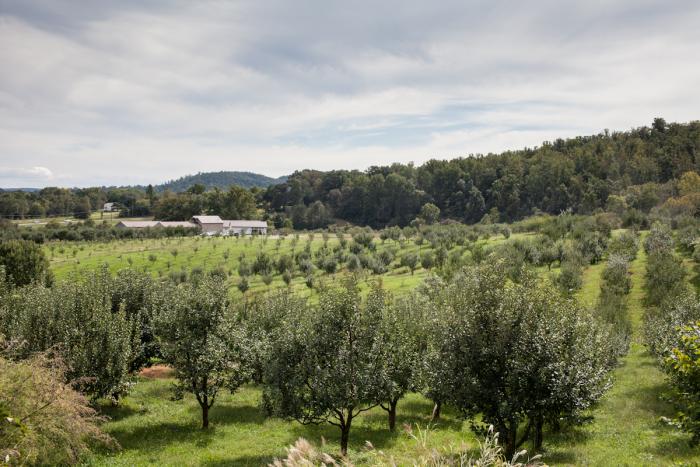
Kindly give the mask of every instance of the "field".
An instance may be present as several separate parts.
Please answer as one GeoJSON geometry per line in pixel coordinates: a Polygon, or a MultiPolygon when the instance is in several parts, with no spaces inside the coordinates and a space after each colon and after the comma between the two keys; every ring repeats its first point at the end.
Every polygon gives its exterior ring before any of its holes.
{"type": "MultiPolygon", "coordinates": [[[[259,407],[260,389],[249,385],[232,396],[227,394],[218,400],[211,413],[213,428],[208,431],[199,429],[199,409],[192,396],[176,402],[169,400],[171,380],[167,376],[159,378],[140,377],[132,392],[119,407],[103,406],[104,412],[112,418],[104,426],[123,446],[120,452],[102,451],[88,460],[89,465],[262,465],[285,453],[284,448],[301,436],[319,445],[324,439],[328,452],[338,452],[338,430],[331,426],[307,426],[265,417],[259,407]]],[[[662,399],[667,388],[664,377],[642,344],[640,327],[643,310],[645,255],[641,248],[631,267],[633,287],[627,303],[635,334],[630,351],[613,374],[613,386],[595,408],[588,413],[590,420],[581,426],[545,436],[545,461],[551,465],[686,465],[700,463],[700,452],[688,444],[689,436],[662,423],[659,418],[673,415],[672,407],[662,399]]],[[[60,280],[83,268],[97,268],[106,263],[111,271],[129,267],[148,270],[155,276],[165,276],[174,271],[221,268],[231,272],[232,294],[240,298],[235,271],[242,256],[251,262],[261,249],[274,256],[301,249],[308,240],[314,251],[323,246],[324,239],[318,233],[312,238],[189,238],[121,241],[103,244],[71,243],[52,244],[46,247],[55,276],[60,280]]],[[[379,454],[365,449],[365,441],[370,441],[385,457],[392,456],[399,466],[423,447],[402,428],[391,434],[386,428],[386,412],[377,408],[362,415],[353,426],[350,448],[350,459],[358,465],[371,465],[379,454]]],[[[387,288],[399,294],[416,286],[430,272],[419,268],[412,274],[407,268],[398,266],[398,257],[405,252],[429,248],[409,242],[402,244],[388,240],[383,243],[377,239],[378,250],[397,250],[396,258],[381,278],[387,288]]],[[[467,445],[475,450],[479,445],[467,422],[462,421],[447,408],[439,422],[430,425],[427,446],[467,445]]],[[[398,424],[425,429],[430,422],[431,402],[417,394],[412,394],[399,403],[398,424]]],[[[586,268],[578,299],[590,307],[595,303],[600,286],[600,277],[604,263],[586,268]]],[[[264,292],[267,288],[284,287],[278,274],[268,287],[256,275],[247,294],[264,292]]],[[[314,295],[304,284],[304,277],[297,273],[291,286],[301,293],[314,295]]],[[[508,241],[500,235],[480,242],[486,245],[508,241]]],[[[319,279],[329,281],[345,273],[328,276],[317,272],[319,279]]],[[[332,234],[327,241],[332,248],[339,240],[332,234]]],[[[521,238],[528,234],[513,234],[510,239],[521,238]]],[[[688,259],[685,264],[690,269],[695,265],[688,259]]],[[[690,281],[698,282],[693,272],[690,281]]]]}
{"type": "MultiPolygon", "coordinates": [[[[340,242],[332,233],[325,242],[320,234],[303,234],[299,236],[275,237],[188,237],[116,241],[105,243],[73,242],[50,243],[45,248],[51,263],[51,268],[58,280],[64,279],[72,274],[107,266],[111,272],[129,268],[146,271],[157,277],[163,277],[184,271],[222,269],[231,276],[232,293],[236,295],[237,270],[242,258],[249,263],[253,262],[259,252],[264,251],[272,258],[301,251],[309,241],[312,252],[316,252],[326,243],[331,250],[340,242]]],[[[419,246],[410,241],[400,242],[389,240],[382,242],[377,239],[377,252],[388,250],[395,256],[386,273],[381,275],[384,286],[393,291],[409,290],[419,284],[430,272],[419,267],[412,273],[408,268],[399,266],[399,256],[408,253],[420,253],[430,248],[426,245],[419,246]]],[[[278,273],[267,286],[260,276],[251,276],[249,294],[286,286],[278,273]]],[[[290,285],[297,292],[307,295],[311,294],[305,284],[306,276],[297,270],[290,285]]],[[[331,276],[317,270],[314,275],[322,282],[344,273],[331,276]]],[[[495,244],[505,241],[503,235],[487,240],[480,240],[484,244],[495,244]]],[[[530,234],[512,234],[511,239],[524,238],[530,234]]]]}

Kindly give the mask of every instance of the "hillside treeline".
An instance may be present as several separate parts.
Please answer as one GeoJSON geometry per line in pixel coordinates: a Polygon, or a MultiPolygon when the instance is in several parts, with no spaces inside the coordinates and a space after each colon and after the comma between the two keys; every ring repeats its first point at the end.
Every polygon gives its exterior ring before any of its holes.
{"type": "Polygon", "coordinates": [[[508,222],[539,211],[556,214],[568,209],[585,214],[608,205],[611,195],[623,195],[623,200],[613,198],[612,202],[622,201],[631,208],[646,212],[674,194],[674,186],[668,183],[687,171],[700,171],[700,121],[684,124],[668,124],[662,119],[656,119],[651,127],[643,127],[625,132],[603,133],[599,135],[547,142],[538,148],[445,160],[431,160],[420,166],[399,164],[372,167],[365,171],[336,171],[324,172],[307,170],[294,173],[286,183],[269,187],[263,197],[270,210],[290,216],[295,227],[320,228],[335,218],[358,224],[376,227],[388,225],[405,225],[415,219],[424,203],[433,203],[439,208],[443,217],[469,223],[479,222],[486,213],[499,218],[491,220],[508,222]]]}
{"type": "Polygon", "coordinates": [[[651,127],[548,142],[537,148],[444,160],[431,160],[420,166],[401,164],[371,167],[364,171],[337,170],[326,172],[306,170],[296,172],[285,182],[269,186],[265,191],[259,188],[208,189],[207,185],[194,182],[182,192],[160,191],[155,187],[63,189],[46,188],[36,192],[0,192],[0,217],[16,219],[72,215],[85,218],[108,202],[115,202],[122,216],[152,216],[165,220],[185,220],[195,214],[231,215],[267,218],[278,228],[291,226],[298,229],[321,228],[338,221],[377,227],[393,225],[406,226],[419,216],[424,205],[431,204],[439,208],[439,218],[469,223],[480,222],[486,215],[491,222],[509,222],[537,212],[556,214],[569,209],[576,213],[587,214],[601,208],[633,216],[643,215],[658,206],[670,209],[675,214],[695,215],[700,205],[696,197],[664,204],[680,194],[676,181],[686,172],[700,172],[700,122],[667,124],[663,119],[656,119],[651,127]]]}

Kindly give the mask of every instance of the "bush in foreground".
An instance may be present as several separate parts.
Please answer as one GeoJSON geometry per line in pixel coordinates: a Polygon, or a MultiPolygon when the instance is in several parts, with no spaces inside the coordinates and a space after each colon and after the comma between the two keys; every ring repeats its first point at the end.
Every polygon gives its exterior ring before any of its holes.
{"type": "Polygon", "coordinates": [[[93,444],[101,444],[116,447],[116,442],[100,430],[99,424],[103,419],[90,407],[86,398],[65,383],[66,376],[65,367],[61,361],[41,352],[28,359],[15,362],[0,355],[0,463],[24,465],[64,465],[77,463],[93,444]]]}

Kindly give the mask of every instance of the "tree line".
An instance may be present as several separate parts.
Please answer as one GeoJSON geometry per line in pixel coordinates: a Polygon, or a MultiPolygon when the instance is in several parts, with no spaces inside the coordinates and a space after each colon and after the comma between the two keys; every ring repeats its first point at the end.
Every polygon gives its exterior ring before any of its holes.
{"type": "Polygon", "coordinates": [[[206,190],[204,185],[194,184],[182,192],[157,192],[154,187],[65,189],[47,188],[37,192],[0,192],[0,218],[19,218],[74,214],[85,217],[108,201],[117,203],[125,216],[153,216],[163,220],[185,220],[196,214],[210,213],[229,218],[256,217],[256,208],[278,228],[312,229],[325,227],[338,220],[379,228],[389,225],[405,226],[421,216],[421,211],[427,203],[437,208],[438,218],[476,224],[486,216],[493,222],[510,222],[538,212],[557,214],[568,209],[584,215],[605,208],[631,217],[642,216],[658,206],[674,214],[695,215],[700,207],[698,191],[700,164],[700,123],[670,124],[659,118],[649,127],[548,142],[539,147],[493,154],[478,154],[451,160],[431,160],[419,166],[404,164],[371,167],[364,171],[337,170],[326,172],[307,170],[295,172],[285,182],[269,186],[266,190],[239,188],[206,190]],[[684,180],[684,173],[696,173],[684,180]]]}
{"type": "MultiPolygon", "coordinates": [[[[309,170],[293,173],[285,183],[268,187],[263,197],[272,212],[290,217],[295,227],[312,228],[322,227],[335,218],[362,225],[381,227],[394,224],[403,226],[415,219],[424,203],[433,203],[440,211],[442,217],[469,223],[479,222],[487,213],[495,221],[509,222],[536,212],[556,214],[568,209],[584,214],[591,213],[600,208],[632,209],[645,213],[675,194],[673,181],[690,171],[699,172],[700,123],[668,124],[662,119],[656,119],[651,127],[643,127],[625,132],[605,132],[598,135],[546,142],[538,148],[446,160],[431,160],[420,166],[399,164],[372,167],[364,171],[339,170],[327,172],[309,170]]],[[[698,200],[694,198],[673,203],[668,209],[698,211],[698,200]]]]}

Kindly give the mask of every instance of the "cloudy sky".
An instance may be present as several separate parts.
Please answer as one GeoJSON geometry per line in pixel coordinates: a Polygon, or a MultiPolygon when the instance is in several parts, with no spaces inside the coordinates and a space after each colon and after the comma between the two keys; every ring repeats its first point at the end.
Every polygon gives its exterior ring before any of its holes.
{"type": "Polygon", "coordinates": [[[371,165],[452,157],[535,145],[554,138],[626,129],[650,123],[656,115],[675,122],[700,119],[700,1],[684,1],[466,1],[340,1],[324,0],[178,1],[116,0],[112,1],[0,0],[0,187],[156,183],[192,172],[215,170],[247,170],[278,177],[298,169],[365,168],[371,165]]]}

